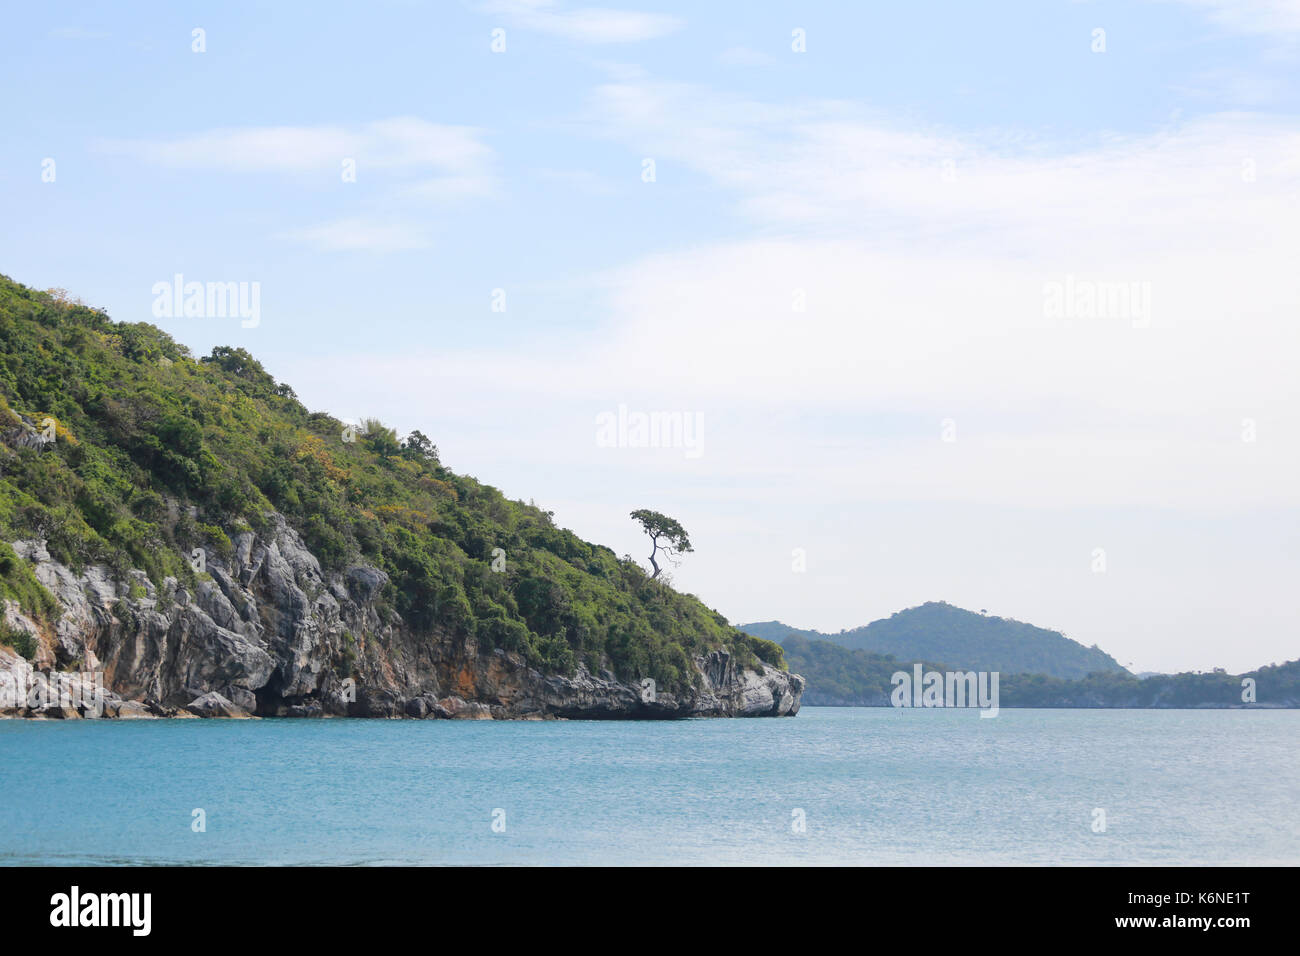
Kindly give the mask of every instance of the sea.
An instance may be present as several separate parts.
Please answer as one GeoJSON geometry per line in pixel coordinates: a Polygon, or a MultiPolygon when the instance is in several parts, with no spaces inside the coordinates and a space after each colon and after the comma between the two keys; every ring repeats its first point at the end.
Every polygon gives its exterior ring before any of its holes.
{"type": "Polygon", "coordinates": [[[971,710],[807,707],[791,719],[698,719],[672,722],[367,720],[0,720],[0,864],[15,865],[793,865],[1300,864],[1300,710],[1002,710],[992,719],[971,710]]]}

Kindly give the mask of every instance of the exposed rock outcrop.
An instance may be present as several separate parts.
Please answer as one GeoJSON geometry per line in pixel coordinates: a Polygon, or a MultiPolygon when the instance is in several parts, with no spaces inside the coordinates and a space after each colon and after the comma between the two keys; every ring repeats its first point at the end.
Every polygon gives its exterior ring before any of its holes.
{"type": "MultiPolygon", "coordinates": [[[[103,716],[359,716],[432,718],[676,718],[698,716],[782,716],[797,713],[804,679],[764,664],[742,669],[724,649],[697,658],[695,688],[678,694],[623,682],[607,671],[594,675],[581,665],[572,675],[542,674],[514,652],[479,649],[475,641],[446,634],[413,632],[380,599],[388,578],[383,571],[362,564],[328,574],[281,515],[271,515],[269,531],[236,533],[229,557],[207,552],[205,570],[192,590],[169,578],[157,585],[137,570],[117,582],[105,567],[92,566],[77,574],[52,558],[42,541],[17,541],[12,546],[59,603],[62,612],[52,628],[40,628],[9,601],[4,608],[7,626],[37,636],[38,649],[31,663],[0,646],[0,715],[88,716],[84,706],[48,706],[49,693],[33,702],[29,690],[43,673],[47,682],[84,681],[101,674],[103,716]]],[[[77,694],[94,689],[77,685],[77,694]]]]}
{"type": "Polygon", "coordinates": [[[190,703],[187,708],[190,712],[206,718],[231,718],[236,719],[247,718],[249,714],[217,692],[210,692],[190,703]]]}

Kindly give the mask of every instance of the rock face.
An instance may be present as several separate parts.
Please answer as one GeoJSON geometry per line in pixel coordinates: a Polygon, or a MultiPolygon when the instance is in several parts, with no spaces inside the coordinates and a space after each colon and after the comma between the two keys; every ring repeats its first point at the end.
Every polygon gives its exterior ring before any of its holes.
{"type": "Polygon", "coordinates": [[[248,718],[248,713],[231,702],[221,695],[215,692],[211,692],[190,703],[187,708],[191,712],[201,717],[214,718],[248,718]]]}
{"type": "Polygon", "coordinates": [[[388,580],[383,571],[362,564],[328,575],[283,517],[272,514],[269,532],[235,534],[230,557],[206,553],[206,572],[192,591],[167,577],[158,588],[141,572],[133,571],[126,582],[115,582],[105,567],[91,566],[78,574],[52,559],[42,541],[17,541],[12,546],[59,603],[62,612],[51,633],[45,633],[6,601],[6,624],[39,637],[38,652],[31,663],[0,646],[0,716],[82,716],[77,707],[33,706],[25,689],[43,672],[56,681],[73,672],[103,674],[103,716],[359,716],[429,718],[677,718],[699,716],[787,716],[797,713],[804,679],[760,663],[761,671],[738,667],[725,650],[697,658],[696,688],[677,695],[619,681],[611,672],[592,674],[582,667],[570,676],[542,674],[513,652],[479,649],[474,641],[438,633],[415,633],[377,600],[388,580]]]}

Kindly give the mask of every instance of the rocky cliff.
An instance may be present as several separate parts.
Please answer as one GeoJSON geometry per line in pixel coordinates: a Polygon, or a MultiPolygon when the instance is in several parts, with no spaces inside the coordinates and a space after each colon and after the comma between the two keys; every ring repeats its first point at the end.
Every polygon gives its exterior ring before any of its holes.
{"type": "Polygon", "coordinates": [[[282,516],[273,514],[269,531],[237,533],[230,556],[205,552],[205,569],[191,591],[169,576],[158,587],[140,570],[116,580],[107,568],[94,564],[77,573],[52,558],[41,540],[16,540],[12,548],[59,603],[55,624],[40,627],[12,601],[5,601],[4,618],[9,630],[29,634],[35,649],[30,662],[0,645],[0,716],[98,716],[87,707],[93,681],[102,680],[103,717],[191,716],[356,716],[434,718],[675,718],[701,716],[787,716],[797,713],[804,680],[768,665],[739,668],[725,649],[694,658],[694,688],[675,694],[621,681],[611,672],[591,673],[581,664],[571,675],[542,674],[517,654],[500,649],[481,650],[474,641],[414,631],[378,599],[388,576],[365,563],[328,573],[282,516]],[[29,689],[43,681],[51,692],[33,695],[29,689]]]}

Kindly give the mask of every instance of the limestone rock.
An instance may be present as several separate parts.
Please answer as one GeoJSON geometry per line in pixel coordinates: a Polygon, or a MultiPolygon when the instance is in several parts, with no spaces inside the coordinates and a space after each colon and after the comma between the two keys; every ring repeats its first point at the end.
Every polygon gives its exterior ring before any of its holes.
{"type": "Polygon", "coordinates": [[[249,714],[218,693],[211,692],[191,702],[188,706],[189,710],[201,717],[210,718],[247,718],[249,714]]]}
{"type": "MultiPolygon", "coordinates": [[[[770,666],[739,667],[725,649],[697,657],[690,688],[651,693],[603,668],[594,674],[581,665],[570,675],[542,674],[512,651],[479,648],[474,639],[408,628],[381,603],[389,580],[385,572],[361,563],[329,574],[281,515],[270,513],[260,530],[233,533],[230,554],[206,553],[204,572],[188,587],[171,578],[155,583],[136,570],[119,579],[106,566],[91,566],[76,572],[54,560],[42,540],[14,541],[13,548],[57,600],[62,614],[42,632],[9,601],[4,609],[6,623],[36,635],[39,651],[31,664],[0,646],[0,684],[28,679],[33,666],[46,671],[93,670],[104,675],[104,717],[261,715],[295,717],[669,719],[702,716],[784,716],[797,714],[804,680],[770,666]]],[[[29,716],[27,704],[7,706],[0,693],[0,715],[29,716]]]]}

